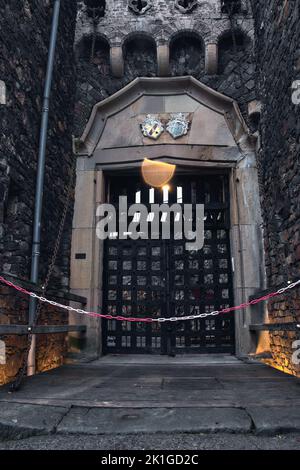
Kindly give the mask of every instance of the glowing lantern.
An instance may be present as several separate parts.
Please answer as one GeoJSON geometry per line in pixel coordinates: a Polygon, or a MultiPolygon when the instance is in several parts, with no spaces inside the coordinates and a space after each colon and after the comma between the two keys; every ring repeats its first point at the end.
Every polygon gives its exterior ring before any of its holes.
{"type": "Polygon", "coordinates": [[[149,186],[159,188],[165,186],[170,181],[174,174],[176,167],[176,165],[171,164],[163,162],[149,160],[149,159],[145,158],[142,164],[142,175],[144,180],[149,186]]]}

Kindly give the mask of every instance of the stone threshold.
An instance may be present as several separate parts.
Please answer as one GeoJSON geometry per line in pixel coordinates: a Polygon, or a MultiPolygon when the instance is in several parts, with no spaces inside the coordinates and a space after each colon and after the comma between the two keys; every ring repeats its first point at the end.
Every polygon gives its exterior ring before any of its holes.
{"type": "Polygon", "coordinates": [[[0,401],[0,440],[13,440],[26,438],[31,436],[57,434],[88,435],[107,435],[145,433],[153,434],[160,433],[223,433],[269,435],[275,435],[279,433],[295,433],[300,432],[300,406],[271,406],[248,406],[244,408],[234,407],[186,407],[178,406],[142,408],[110,407],[62,406],[22,403],[0,401]]]}

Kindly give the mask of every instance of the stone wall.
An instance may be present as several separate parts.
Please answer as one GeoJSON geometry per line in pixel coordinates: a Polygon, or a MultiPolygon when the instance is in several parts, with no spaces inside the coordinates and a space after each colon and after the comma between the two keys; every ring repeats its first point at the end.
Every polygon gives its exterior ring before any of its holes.
{"type": "Polygon", "coordinates": [[[78,15],[76,33],[76,43],[78,81],[77,88],[75,134],[80,136],[87,122],[94,104],[108,97],[139,76],[158,76],[157,57],[157,48],[166,45],[170,53],[170,65],[169,76],[191,75],[213,88],[237,100],[246,119],[249,102],[255,99],[255,73],[253,49],[253,25],[251,9],[248,0],[243,0],[241,13],[233,16],[232,24],[227,14],[221,12],[221,0],[199,1],[197,5],[190,13],[185,14],[175,6],[175,1],[150,0],[151,8],[142,15],[138,15],[128,8],[128,0],[106,1],[105,13],[94,20],[84,1],[78,1],[78,15]],[[208,75],[205,66],[205,50],[208,44],[216,44],[219,50],[219,61],[217,74],[208,75]],[[124,73],[117,79],[112,72],[110,52],[113,48],[119,48],[124,64],[124,73]]]}
{"type": "MultiPolygon", "coordinates": [[[[258,160],[260,165],[261,195],[264,223],[267,280],[269,285],[276,287],[294,277],[299,278],[300,258],[300,105],[295,105],[292,100],[292,83],[300,78],[300,0],[290,1],[272,0],[268,3],[263,0],[254,0],[253,4],[255,20],[257,65],[258,71],[258,88],[262,106],[260,129],[261,139],[258,160]]],[[[292,362],[293,341],[297,339],[295,332],[275,332],[270,335],[271,342],[272,364],[288,372],[295,374],[300,373],[300,367],[292,362]]],[[[289,295],[275,300],[269,304],[269,316],[271,322],[279,322],[300,321],[300,289],[294,291],[289,295]]]]}
{"type": "MultiPolygon", "coordinates": [[[[63,333],[61,334],[38,335],[37,339],[36,354],[36,371],[37,373],[57,367],[63,364],[65,355],[67,351],[67,336],[63,333]]],[[[7,335],[0,338],[5,344],[5,355],[6,363],[0,366],[0,385],[11,381],[16,375],[22,363],[23,356],[27,347],[27,336],[7,335]]],[[[12,292],[11,287],[1,287],[1,323],[6,324],[17,324],[21,325],[27,323],[29,303],[28,297],[18,292],[12,292]]],[[[59,325],[63,325],[68,324],[68,314],[64,311],[59,311],[51,305],[43,304],[39,316],[38,324],[59,325]]],[[[33,286],[17,278],[15,282],[27,289],[31,290],[33,286]]],[[[66,299],[58,298],[48,293],[47,297],[58,302],[68,303],[66,299]]]]}
{"type": "MultiPolygon", "coordinates": [[[[260,126],[261,141],[258,154],[265,235],[266,267],[269,286],[277,286],[300,273],[300,174],[299,170],[300,106],[292,103],[292,83],[300,78],[300,38],[299,1],[275,0],[253,0],[255,36],[250,1],[242,0],[243,9],[231,22],[227,14],[221,11],[221,1],[199,2],[191,12],[186,14],[175,6],[175,1],[152,0],[150,9],[140,16],[128,8],[127,0],[105,1],[106,9],[94,19],[83,1],[79,1],[75,42],[78,79],[77,83],[74,134],[80,136],[95,104],[122,88],[137,76],[154,76],[158,74],[157,48],[166,45],[170,53],[170,75],[192,75],[214,89],[235,99],[248,120],[248,103],[257,98],[255,86],[255,62],[258,70],[257,87],[263,105],[260,126]],[[219,54],[218,69],[212,76],[206,69],[206,49],[211,44],[216,45],[219,54]],[[120,48],[125,72],[118,79],[112,71],[111,48],[120,48]],[[252,47],[256,38],[256,57],[252,47]]],[[[0,105],[1,139],[0,150],[0,269],[25,279],[29,279],[36,168],[43,90],[51,21],[51,1],[0,0],[0,80],[6,81],[7,103],[0,105]]],[[[73,159],[71,142],[76,72],[73,46],[76,17],[76,1],[64,0],[62,5],[51,102],[44,200],[41,264],[41,283],[44,279],[55,241],[73,159]]],[[[273,358],[272,364],[288,372],[297,374],[300,368],[292,362],[293,342],[296,338],[295,333],[276,332],[270,335],[273,358]]],[[[7,288],[1,287],[0,304],[0,323],[26,323],[28,306],[27,301],[7,288]]],[[[45,370],[61,363],[65,347],[65,336],[52,336],[39,338],[37,354],[38,370],[45,370]]],[[[69,279],[70,235],[72,223],[72,203],[65,223],[66,228],[51,284],[56,288],[67,290],[69,279]]],[[[299,291],[294,290],[290,296],[269,303],[270,321],[300,321],[299,291]]],[[[8,366],[0,366],[0,383],[9,381],[18,369],[25,343],[23,339],[6,336],[8,366]]],[[[67,322],[66,317],[52,309],[42,311],[41,322],[67,322]]]]}
{"type": "MultiPolygon", "coordinates": [[[[0,151],[0,271],[5,271],[24,279],[29,279],[36,172],[43,93],[52,15],[52,0],[14,0],[8,1],[0,0],[0,79],[6,83],[7,104],[0,104],[1,139],[0,151]]],[[[73,47],[76,16],[76,2],[69,0],[62,2],[50,108],[49,133],[47,149],[42,230],[40,282],[43,282],[56,239],[71,170],[74,163],[72,151],[72,136],[75,78],[73,47]]],[[[60,251],[51,281],[52,287],[68,290],[69,278],[70,235],[72,219],[72,201],[71,201],[60,251]]],[[[9,323],[26,322],[26,307],[20,312],[15,294],[5,288],[0,287],[0,322],[9,323]]],[[[0,377],[0,382],[6,380],[16,369],[22,341],[11,337],[6,339],[9,358],[14,355],[15,366],[0,377]]],[[[61,351],[65,343],[60,340],[61,351]]]]}

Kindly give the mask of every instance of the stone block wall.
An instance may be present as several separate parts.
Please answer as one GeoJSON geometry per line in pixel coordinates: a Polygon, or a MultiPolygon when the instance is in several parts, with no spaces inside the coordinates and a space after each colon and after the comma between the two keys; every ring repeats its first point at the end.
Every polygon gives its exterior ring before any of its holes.
{"type": "Polygon", "coordinates": [[[234,15],[232,24],[227,14],[221,12],[221,0],[199,1],[196,7],[189,13],[184,13],[177,8],[174,0],[150,0],[151,7],[142,15],[135,14],[128,6],[128,0],[106,1],[105,13],[94,21],[86,5],[87,1],[78,1],[78,14],[75,44],[77,59],[77,68],[78,80],[77,85],[75,131],[77,138],[82,133],[95,103],[99,102],[116,92],[138,76],[158,76],[157,51],[159,47],[167,46],[170,56],[168,76],[191,75],[216,90],[237,100],[246,120],[248,116],[248,103],[255,99],[255,69],[253,41],[254,33],[251,7],[248,0],[243,0],[241,14],[234,15]],[[216,65],[218,70],[212,75],[208,74],[205,64],[206,49],[209,44],[216,45],[219,52],[219,61],[216,65]],[[117,48],[119,52],[118,59],[120,68],[124,70],[118,79],[113,73],[111,59],[111,52],[117,48]],[[236,33],[233,40],[232,30],[236,33]]]}
{"type": "MultiPolygon", "coordinates": [[[[0,363],[0,385],[10,382],[16,375],[21,365],[24,352],[27,344],[25,336],[20,336],[14,335],[12,336],[0,336],[0,340],[4,342],[5,346],[4,357],[3,357],[5,364],[0,363]]],[[[25,324],[28,313],[28,301],[22,296],[20,294],[12,293],[11,288],[0,285],[0,303],[1,307],[0,314],[1,323],[6,324],[10,323],[15,324],[25,324]]]]}
{"type": "MultiPolygon", "coordinates": [[[[14,0],[8,1],[0,0],[0,80],[4,80],[6,87],[6,104],[0,104],[0,121],[1,125],[0,146],[0,271],[5,271],[15,275],[22,279],[29,279],[36,173],[43,94],[52,16],[53,0],[14,0]]],[[[56,239],[65,199],[71,169],[74,164],[72,143],[74,96],[76,76],[73,49],[77,5],[73,0],[61,1],[61,9],[50,108],[43,209],[40,282],[44,281],[56,239]]],[[[71,201],[62,242],[51,282],[51,287],[68,291],[70,244],[73,205],[71,201]]],[[[0,286],[0,322],[9,323],[26,322],[27,307],[20,310],[15,304],[17,297],[0,286]]],[[[0,377],[0,383],[9,379],[16,369],[17,358],[22,352],[22,340],[10,337],[7,341],[7,349],[10,357],[15,350],[14,366],[0,377]]],[[[59,343],[64,347],[60,337],[59,343]]]]}
{"type": "MultiPolygon", "coordinates": [[[[65,333],[60,334],[37,335],[36,358],[36,373],[42,372],[59,366],[63,364],[65,355],[67,351],[67,338],[65,333]]],[[[28,297],[5,286],[1,286],[0,291],[1,313],[1,324],[10,324],[27,325],[28,311],[29,306],[28,297]]],[[[0,385],[7,383],[13,380],[22,364],[22,362],[27,346],[27,337],[18,335],[3,335],[0,338],[5,344],[5,364],[0,364],[0,385]]],[[[47,304],[43,304],[39,316],[38,324],[42,325],[46,324],[51,325],[64,325],[68,324],[68,314],[63,310],[58,310],[54,307],[47,304]]],[[[16,284],[23,285],[26,289],[31,290],[32,286],[19,279],[15,279],[16,284]]],[[[63,300],[52,295],[47,295],[50,299],[59,302],[67,303],[67,300],[63,300]]]]}
{"type": "MultiPolygon", "coordinates": [[[[299,278],[300,268],[300,105],[292,103],[293,81],[300,79],[300,1],[274,0],[267,2],[263,0],[254,0],[253,5],[255,24],[258,90],[262,104],[260,127],[260,147],[258,153],[258,161],[260,169],[261,196],[264,224],[266,264],[266,270],[269,287],[279,285],[294,277],[299,278]]],[[[293,343],[297,338],[296,332],[275,332],[270,335],[271,343],[272,365],[294,374],[300,374],[300,366],[292,362],[293,343]]],[[[275,300],[269,304],[269,317],[271,322],[279,322],[300,321],[300,288],[287,296],[275,300]]]]}

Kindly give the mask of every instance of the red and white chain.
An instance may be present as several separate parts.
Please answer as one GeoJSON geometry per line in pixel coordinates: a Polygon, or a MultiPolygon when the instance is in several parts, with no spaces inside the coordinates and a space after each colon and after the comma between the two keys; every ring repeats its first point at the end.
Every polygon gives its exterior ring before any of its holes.
{"type": "Polygon", "coordinates": [[[100,313],[83,310],[59,303],[48,299],[33,292],[27,290],[11,282],[0,276],[0,282],[24,294],[37,299],[41,302],[72,312],[92,317],[98,317],[113,320],[132,322],[142,322],[151,323],[156,322],[160,323],[167,322],[174,322],[179,321],[192,320],[214,316],[242,309],[259,303],[280,295],[293,288],[300,285],[300,280],[294,282],[290,282],[286,287],[278,289],[277,291],[270,293],[266,295],[241,304],[237,306],[225,308],[219,310],[186,316],[165,318],[154,318],[148,317],[144,318],[134,317],[127,317],[116,315],[100,314],[100,313]]]}

